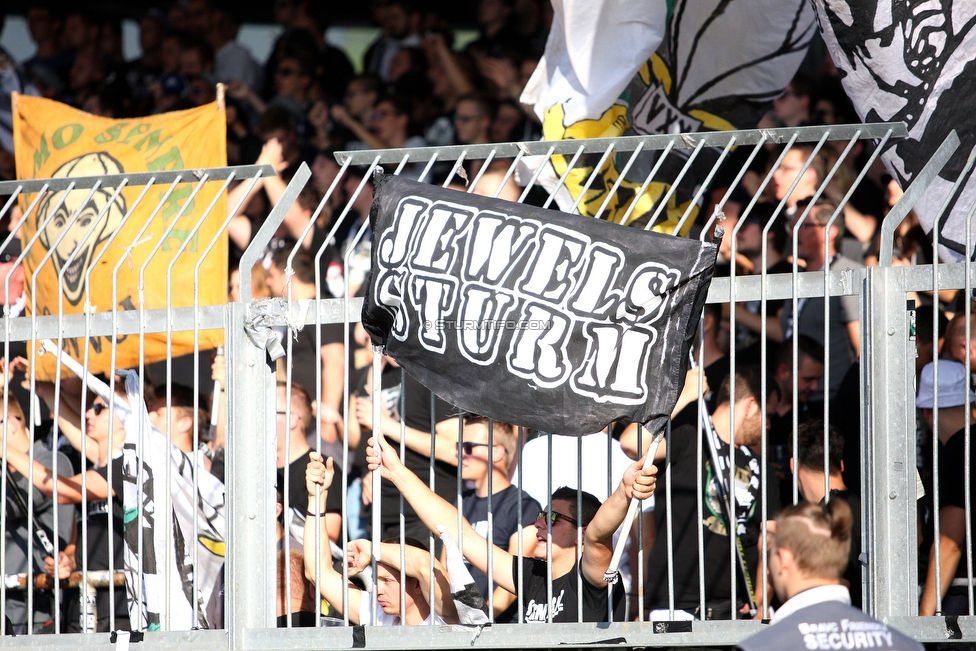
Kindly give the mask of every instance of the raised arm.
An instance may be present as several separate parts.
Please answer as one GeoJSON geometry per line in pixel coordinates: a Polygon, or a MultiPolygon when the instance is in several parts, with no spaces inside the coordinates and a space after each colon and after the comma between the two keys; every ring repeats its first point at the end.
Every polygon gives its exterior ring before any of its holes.
{"type": "Polygon", "coordinates": [[[348,590],[349,598],[348,608],[343,609],[343,579],[341,574],[334,569],[326,522],[326,508],[328,493],[335,473],[331,457],[324,464],[320,454],[313,451],[306,469],[306,484],[308,495],[308,506],[304,529],[303,551],[306,577],[312,582],[316,581],[316,561],[321,566],[321,577],[319,591],[332,607],[341,612],[347,612],[351,623],[359,625],[361,591],[350,586],[348,590]],[[321,550],[321,557],[316,556],[315,514],[321,514],[321,528],[320,532],[321,550]],[[320,489],[320,498],[316,500],[316,487],[320,489]]]}
{"type": "MultiPolygon", "coordinates": [[[[61,383],[59,395],[58,416],[58,425],[61,432],[76,449],[80,450],[82,434],[81,423],[81,386],[79,381],[66,378],[61,383]]],[[[56,388],[53,382],[49,382],[37,380],[33,389],[36,396],[45,402],[51,414],[55,414],[55,398],[56,388]]],[[[9,384],[10,378],[15,371],[23,372],[25,377],[21,384],[24,389],[31,390],[30,381],[32,370],[27,359],[23,357],[17,357],[11,360],[9,372],[5,376],[5,386],[9,384]]],[[[90,456],[95,453],[95,446],[91,445],[88,451],[90,456]]],[[[22,405],[25,409],[29,413],[28,405],[22,405]]],[[[0,358],[0,369],[4,365],[0,358]]],[[[28,413],[26,417],[33,417],[28,413]]]]}
{"type": "MultiPolygon", "coordinates": [[[[458,615],[451,593],[449,580],[446,569],[440,560],[435,559],[434,565],[435,583],[435,610],[440,617],[450,624],[459,622],[458,615]]],[[[423,595],[430,595],[430,552],[408,545],[404,545],[404,564],[403,571],[406,576],[417,579],[423,595]]],[[[372,545],[368,539],[349,541],[347,561],[350,573],[358,573],[370,566],[372,545]]],[[[396,571],[400,572],[400,545],[392,543],[381,543],[379,560],[396,571]]]]}
{"type": "Polygon", "coordinates": [[[641,500],[651,497],[655,489],[657,468],[653,466],[646,470],[642,470],[644,458],[628,466],[617,488],[602,505],[586,528],[582,557],[580,566],[584,577],[593,585],[600,585],[609,566],[613,551],[612,537],[623,521],[632,497],[636,497],[641,500]]]}
{"type": "MultiPolygon", "coordinates": [[[[445,462],[457,466],[458,420],[452,417],[438,422],[435,426],[434,442],[435,456],[436,460],[445,462]]],[[[426,456],[430,455],[431,439],[431,432],[405,427],[405,446],[418,453],[426,456]]],[[[372,430],[372,406],[370,396],[357,398],[356,410],[357,420],[363,430],[372,430]]],[[[385,437],[398,442],[401,435],[401,423],[384,412],[381,417],[381,431],[385,437]]]]}
{"type": "MultiPolygon", "coordinates": [[[[71,477],[57,474],[58,504],[80,504],[82,500],[82,474],[71,477]]],[[[55,473],[35,460],[33,464],[33,485],[43,494],[50,497],[54,494],[55,473]]],[[[31,462],[28,453],[16,450],[12,446],[8,446],[7,462],[10,469],[26,477],[30,475],[31,462]]],[[[94,470],[89,470],[87,474],[87,491],[88,499],[108,499],[108,485],[104,478],[94,470]]]]}
{"type": "Polygon", "coordinates": [[[431,531],[436,531],[437,525],[442,525],[455,540],[461,540],[465,558],[475,567],[484,573],[488,572],[488,549],[493,553],[493,578],[498,585],[510,591],[515,591],[512,569],[513,557],[508,552],[488,543],[486,539],[477,533],[466,520],[462,519],[462,531],[459,537],[457,529],[458,509],[432,491],[399,460],[394,449],[386,441],[382,441],[382,460],[377,456],[374,439],[369,438],[367,450],[367,460],[370,471],[379,470],[384,478],[393,483],[431,531]]]}

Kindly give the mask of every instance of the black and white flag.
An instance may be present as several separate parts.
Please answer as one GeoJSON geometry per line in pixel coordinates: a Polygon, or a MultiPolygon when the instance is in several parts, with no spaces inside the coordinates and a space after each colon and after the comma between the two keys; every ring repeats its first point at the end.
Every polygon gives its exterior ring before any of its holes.
{"type": "Polygon", "coordinates": [[[676,401],[685,376],[684,364],[714,268],[717,245],[625,227],[606,222],[421,184],[397,177],[379,180],[370,217],[373,229],[372,270],[363,312],[363,324],[375,343],[433,392],[461,409],[507,422],[561,434],[583,435],[600,429],[613,420],[643,422],[653,431],[662,427],[676,401]]]}
{"type": "Polygon", "coordinates": [[[864,122],[904,121],[910,130],[907,139],[888,142],[881,159],[902,188],[906,188],[953,128],[958,132],[962,145],[915,205],[915,212],[926,231],[930,233],[942,204],[950,198],[950,206],[938,224],[941,259],[958,262],[965,258],[966,216],[976,197],[976,175],[970,174],[955,197],[949,195],[976,143],[976,114],[970,105],[976,86],[976,2],[965,0],[950,2],[896,2],[892,0],[814,0],[822,36],[841,75],[843,87],[864,122]]]}

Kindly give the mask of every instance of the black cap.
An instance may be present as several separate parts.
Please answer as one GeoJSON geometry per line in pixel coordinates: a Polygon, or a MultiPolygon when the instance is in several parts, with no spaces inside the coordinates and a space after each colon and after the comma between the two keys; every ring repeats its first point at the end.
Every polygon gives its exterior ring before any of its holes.
{"type": "Polygon", "coordinates": [[[20,239],[14,236],[7,244],[0,253],[0,263],[6,263],[14,261],[21,254],[22,250],[20,239]]]}

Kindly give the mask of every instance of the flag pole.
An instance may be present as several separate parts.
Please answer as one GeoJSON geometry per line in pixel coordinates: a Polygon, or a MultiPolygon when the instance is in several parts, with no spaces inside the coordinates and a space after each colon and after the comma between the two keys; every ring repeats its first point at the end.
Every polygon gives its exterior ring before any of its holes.
{"type": "MultiPolygon", "coordinates": [[[[745,584],[750,616],[754,617],[758,611],[754,599],[752,582],[749,575],[744,555],[744,551],[738,533],[738,520],[730,513],[729,494],[729,487],[725,484],[725,474],[721,472],[718,457],[718,453],[712,437],[718,438],[706,406],[704,395],[699,395],[698,399],[700,416],[708,442],[708,449],[714,473],[719,500],[726,522],[727,530],[734,539],[737,552],[737,565],[745,584]]],[[[734,455],[734,450],[730,448],[729,461],[731,466],[735,466],[734,455]]],[[[692,369],[697,366],[693,354],[691,360],[692,369]]],[[[734,382],[736,378],[731,378],[729,382],[734,382]]]]}
{"type": "MultiPolygon", "coordinates": [[[[380,559],[382,535],[382,524],[380,507],[381,497],[381,472],[378,468],[371,475],[372,491],[371,517],[372,527],[372,538],[371,545],[372,555],[371,564],[373,587],[371,622],[375,624],[377,616],[377,609],[376,584],[377,570],[376,566],[380,559]]],[[[372,419],[372,434],[374,442],[374,449],[378,458],[382,460],[381,440],[382,436],[380,403],[382,390],[382,365],[383,347],[372,344],[372,393],[371,397],[372,419]]]]}

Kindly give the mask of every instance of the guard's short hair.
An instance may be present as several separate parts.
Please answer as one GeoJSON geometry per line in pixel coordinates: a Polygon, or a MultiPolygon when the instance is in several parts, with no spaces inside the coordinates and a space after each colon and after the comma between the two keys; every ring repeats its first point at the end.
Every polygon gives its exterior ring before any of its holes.
{"type": "Polygon", "coordinates": [[[578,526],[583,527],[587,526],[595,516],[601,505],[600,500],[590,493],[565,486],[557,488],[553,493],[551,497],[552,501],[559,500],[567,501],[570,505],[570,516],[577,520],[578,526]],[[582,501],[582,513],[577,513],[578,499],[582,501]]]}
{"type": "Polygon", "coordinates": [[[810,577],[839,580],[847,567],[850,551],[853,514],[849,505],[843,499],[835,498],[822,505],[803,502],[784,508],[775,519],[776,525],[773,548],[788,549],[793,555],[800,570],[810,577]]]}
{"type": "MultiPolygon", "coordinates": [[[[754,398],[758,403],[761,399],[761,386],[759,368],[751,366],[746,366],[736,369],[735,380],[735,398],[737,402],[746,398],[750,397],[754,398]]],[[[725,378],[722,382],[716,394],[716,405],[730,402],[730,378],[725,378]]]]}
{"type": "MultiPolygon", "coordinates": [[[[798,458],[800,466],[807,470],[822,472],[824,467],[824,421],[817,420],[804,423],[799,425],[797,433],[798,439],[798,458]]],[[[840,472],[843,455],[844,443],[843,436],[831,425],[828,430],[829,444],[829,457],[828,461],[831,471],[840,472]]]]}

